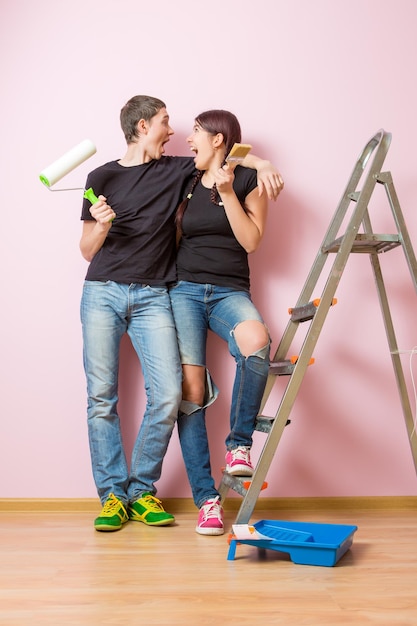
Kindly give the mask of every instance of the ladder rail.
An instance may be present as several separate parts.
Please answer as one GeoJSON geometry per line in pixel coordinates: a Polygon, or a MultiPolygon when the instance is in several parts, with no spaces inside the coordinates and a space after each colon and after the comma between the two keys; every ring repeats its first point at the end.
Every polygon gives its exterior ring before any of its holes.
{"type": "MultiPolygon", "coordinates": [[[[353,244],[354,232],[350,233],[347,228],[344,239],[334,260],[331,271],[321,296],[319,305],[307,331],[295,366],[283,395],[268,437],[263,447],[250,485],[238,511],[236,523],[247,523],[253,512],[257,498],[260,492],[284,429],[292,409],[318,339],[331,305],[335,293],[350,253],[350,249],[353,244]]],[[[353,225],[359,220],[360,225],[363,213],[366,209],[366,205],[358,204],[357,209],[352,217],[353,225]],[[355,214],[359,212],[359,217],[355,214]]],[[[267,403],[264,397],[262,403],[267,403]]]]}
{"type": "MultiPolygon", "coordinates": [[[[396,381],[402,407],[403,413],[415,469],[417,474],[417,440],[413,413],[410,402],[404,371],[400,357],[392,315],[380,261],[377,253],[370,253],[369,257],[375,281],[379,301],[396,381]]],[[[394,188],[392,177],[389,173],[385,173],[380,179],[385,186],[390,185],[390,193],[387,192],[393,214],[400,236],[403,240],[403,249],[415,287],[417,267],[414,253],[399,203],[394,188]]],[[[363,222],[364,233],[373,233],[369,211],[365,211],[363,222]]]]}
{"type": "Polygon", "coordinates": [[[403,252],[404,252],[414,286],[414,287],[417,292],[417,262],[412,243],[408,231],[395,188],[392,177],[391,172],[383,172],[378,178],[378,182],[384,185],[388,200],[393,214],[397,229],[402,245],[403,252]]]}
{"type": "Polygon", "coordinates": [[[399,352],[390,308],[386,290],[379,259],[377,254],[373,253],[369,256],[374,275],[381,309],[390,352],[397,386],[399,393],[406,427],[415,469],[417,473],[417,441],[413,413],[410,403],[404,372],[399,352]]]}

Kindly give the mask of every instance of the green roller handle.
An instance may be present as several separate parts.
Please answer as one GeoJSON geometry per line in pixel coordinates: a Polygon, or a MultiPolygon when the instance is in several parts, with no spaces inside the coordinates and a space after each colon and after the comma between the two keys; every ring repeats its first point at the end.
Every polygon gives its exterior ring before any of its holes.
{"type": "MultiPolygon", "coordinates": [[[[92,188],[90,186],[90,188],[84,191],[84,198],[88,199],[91,203],[92,204],[96,203],[98,200],[98,199],[94,192],[92,188]]],[[[111,220],[112,223],[115,220],[111,220]]]]}
{"type": "Polygon", "coordinates": [[[90,187],[89,189],[85,190],[84,194],[84,198],[88,199],[91,203],[91,204],[95,204],[98,200],[98,199],[94,192],[92,188],[90,187]]]}

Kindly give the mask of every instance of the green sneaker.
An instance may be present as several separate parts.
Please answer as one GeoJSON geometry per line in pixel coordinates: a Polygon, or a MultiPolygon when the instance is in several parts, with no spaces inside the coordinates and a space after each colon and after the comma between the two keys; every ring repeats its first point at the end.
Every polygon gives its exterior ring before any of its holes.
{"type": "Polygon", "coordinates": [[[142,522],[148,525],[154,525],[159,526],[168,525],[174,522],[175,520],[174,516],[166,512],[163,507],[161,501],[149,493],[144,493],[141,498],[129,505],[129,518],[130,520],[142,522]]]}
{"type": "Polygon", "coordinates": [[[99,516],[94,520],[94,526],[97,531],[115,531],[120,529],[123,524],[127,522],[129,518],[123,502],[111,493],[108,497],[99,516]]]}

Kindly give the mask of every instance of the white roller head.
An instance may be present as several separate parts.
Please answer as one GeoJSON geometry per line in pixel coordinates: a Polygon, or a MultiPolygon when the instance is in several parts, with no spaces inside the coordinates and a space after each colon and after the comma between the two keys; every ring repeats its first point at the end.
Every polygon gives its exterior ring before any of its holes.
{"type": "Polygon", "coordinates": [[[40,180],[48,187],[52,186],[70,172],[89,158],[96,153],[96,147],[90,140],[86,139],[81,142],[43,170],[40,175],[40,180]]]}

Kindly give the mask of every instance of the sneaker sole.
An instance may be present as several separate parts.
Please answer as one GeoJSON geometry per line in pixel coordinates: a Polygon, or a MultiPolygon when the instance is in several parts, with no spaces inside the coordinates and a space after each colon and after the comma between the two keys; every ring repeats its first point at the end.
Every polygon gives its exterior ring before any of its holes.
{"type": "Polygon", "coordinates": [[[96,531],[103,531],[108,532],[117,531],[121,529],[123,525],[117,526],[115,526],[102,524],[100,525],[94,526],[96,531]]]}
{"type": "Polygon", "coordinates": [[[218,535],[223,535],[224,533],[224,529],[222,528],[202,528],[198,526],[196,526],[195,530],[198,534],[205,535],[209,535],[213,536],[218,535]]]}
{"type": "Polygon", "coordinates": [[[252,476],[254,471],[253,469],[243,465],[237,465],[232,468],[226,467],[225,471],[231,475],[244,476],[252,476]]]}

